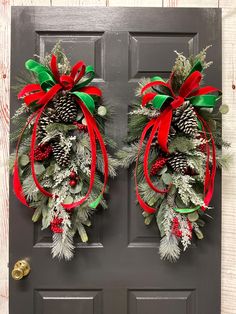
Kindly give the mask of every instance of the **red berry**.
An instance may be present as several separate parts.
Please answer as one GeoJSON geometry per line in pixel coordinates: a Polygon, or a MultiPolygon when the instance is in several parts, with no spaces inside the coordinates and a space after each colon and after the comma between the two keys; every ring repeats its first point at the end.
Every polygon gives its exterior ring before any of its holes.
{"type": "Polygon", "coordinates": [[[77,181],[73,179],[69,181],[70,186],[72,187],[76,186],[77,182],[77,181]]]}
{"type": "Polygon", "coordinates": [[[51,228],[52,232],[57,233],[62,233],[63,231],[62,227],[61,229],[61,224],[63,221],[63,219],[62,218],[54,217],[54,219],[52,220],[50,224],[51,224],[51,228]]]}
{"type": "Polygon", "coordinates": [[[152,174],[152,176],[157,174],[159,170],[161,170],[164,166],[166,163],[167,159],[163,157],[159,157],[152,165],[150,173],[151,176],[152,174]]]}
{"type": "Polygon", "coordinates": [[[72,179],[76,179],[77,175],[75,171],[73,170],[72,170],[69,176],[71,180],[72,179]]]}

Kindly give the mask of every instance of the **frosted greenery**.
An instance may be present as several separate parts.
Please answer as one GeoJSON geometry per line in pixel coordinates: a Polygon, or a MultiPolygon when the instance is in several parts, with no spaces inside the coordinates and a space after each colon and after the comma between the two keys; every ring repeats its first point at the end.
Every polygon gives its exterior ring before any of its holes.
{"type": "MultiPolygon", "coordinates": [[[[200,124],[196,127],[196,123],[199,114],[210,127],[216,147],[216,159],[218,168],[228,167],[232,158],[230,154],[222,154],[222,147],[227,148],[231,145],[223,140],[221,134],[221,113],[216,107],[214,111],[204,108],[192,107],[195,131],[190,134],[179,128],[175,121],[181,117],[175,115],[175,109],[172,113],[171,130],[168,139],[168,147],[169,153],[163,152],[158,144],[158,139],[156,134],[151,145],[148,164],[148,169],[152,184],[160,190],[167,189],[167,193],[158,193],[150,187],[145,178],[143,166],[144,154],[150,131],[146,134],[141,149],[139,143],[141,135],[148,122],[159,117],[162,111],[153,107],[151,101],[144,108],[141,102],[142,98],[141,91],[145,85],[151,82],[151,78],[141,78],[135,93],[136,99],[129,109],[128,134],[125,145],[118,151],[117,156],[120,161],[120,166],[132,169],[137,161],[137,155],[140,148],[140,154],[137,166],[138,189],[140,196],[145,203],[157,211],[151,214],[142,210],[145,226],[155,223],[161,238],[159,249],[160,257],[171,262],[175,262],[179,259],[181,252],[186,250],[196,238],[200,240],[204,238],[203,230],[210,208],[204,202],[204,184],[206,173],[206,144],[212,151],[212,145],[207,131],[206,138],[200,124]],[[186,167],[183,172],[179,172],[171,167],[168,160],[174,156],[186,160],[186,167]],[[152,166],[163,157],[166,163],[152,174],[152,166]]],[[[207,47],[196,55],[187,57],[182,53],[175,51],[177,56],[173,67],[172,88],[178,96],[180,87],[188,76],[192,68],[197,62],[201,62],[203,73],[213,63],[207,60],[207,50],[211,47],[207,47]]],[[[163,86],[149,87],[144,93],[152,92],[169,95],[163,86]]],[[[167,107],[169,103],[167,99],[163,107],[167,107]]],[[[212,157],[209,161],[210,169],[212,166],[212,157]]]]}

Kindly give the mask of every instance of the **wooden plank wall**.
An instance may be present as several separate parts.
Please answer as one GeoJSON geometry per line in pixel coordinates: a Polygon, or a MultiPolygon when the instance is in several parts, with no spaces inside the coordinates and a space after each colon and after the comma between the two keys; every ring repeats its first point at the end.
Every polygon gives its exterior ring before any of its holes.
{"type": "MultiPolygon", "coordinates": [[[[236,155],[236,134],[235,130],[236,120],[236,14],[236,0],[39,0],[0,0],[0,106],[0,176],[1,180],[0,189],[0,313],[4,314],[8,313],[8,234],[8,176],[9,124],[9,88],[10,66],[10,15],[11,5],[41,5],[56,6],[60,5],[73,6],[88,6],[92,5],[101,6],[139,6],[172,7],[219,7],[223,9],[223,93],[224,95],[223,102],[228,104],[230,108],[230,113],[223,118],[223,134],[225,138],[232,142],[232,152],[236,155]]],[[[236,211],[235,207],[236,201],[236,163],[234,161],[229,172],[223,171],[223,185],[222,210],[223,214],[222,235],[222,314],[236,314],[236,211]]]]}

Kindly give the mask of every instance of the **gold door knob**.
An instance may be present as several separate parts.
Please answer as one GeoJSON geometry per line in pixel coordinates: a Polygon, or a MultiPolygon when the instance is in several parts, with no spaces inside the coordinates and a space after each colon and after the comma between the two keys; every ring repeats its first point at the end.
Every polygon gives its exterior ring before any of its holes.
{"type": "Polygon", "coordinates": [[[28,275],[30,271],[30,266],[28,262],[29,261],[24,260],[20,260],[16,262],[12,271],[12,278],[15,280],[20,280],[24,277],[28,275]]]}

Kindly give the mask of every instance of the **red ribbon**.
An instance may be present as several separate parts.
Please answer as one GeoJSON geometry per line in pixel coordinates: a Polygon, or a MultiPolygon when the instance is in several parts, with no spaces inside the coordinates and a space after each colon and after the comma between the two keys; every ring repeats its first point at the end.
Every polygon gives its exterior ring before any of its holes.
{"type": "Polygon", "coordinates": [[[35,116],[36,113],[33,113],[29,118],[27,122],[21,132],[19,136],[18,141],[16,147],[16,153],[14,165],[13,170],[13,189],[17,197],[24,205],[29,206],[25,197],[21,183],[20,179],[19,170],[18,158],[19,148],[22,138],[23,135],[26,129],[35,116]]]}
{"type": "Polygon", "coordinates": [[[205,210],[206,208],[209,204],[212,198],[214,190],[214,186],[216,171],[216,149],[215,144],[212,133],[208,125],[204,119],[199,115],[197,114],[198,118],[202,125],[202,130],[204,137],[205,142],[206,162],[205,176],[204,187],[204,202],[206,206],[202,206],[202,210],[205,210]],[[211,152],[210,147],[207,136],[206,131],[209,133],[212,151],[211,152]],[[210,156],[211,158],[212,166],[211,168],[210,166],[210,156]]]}

